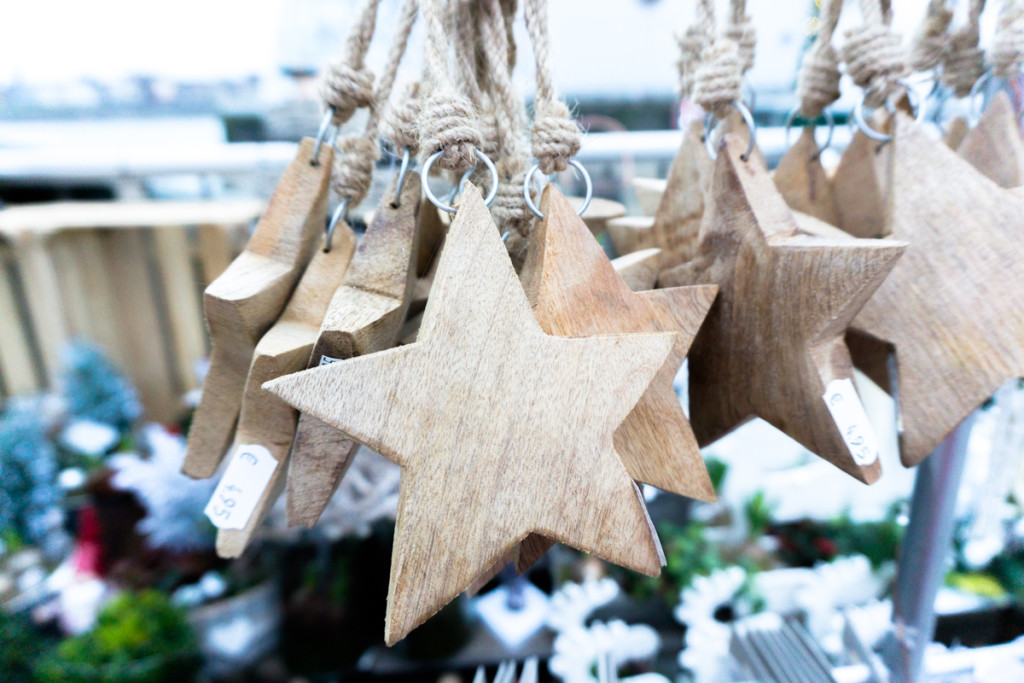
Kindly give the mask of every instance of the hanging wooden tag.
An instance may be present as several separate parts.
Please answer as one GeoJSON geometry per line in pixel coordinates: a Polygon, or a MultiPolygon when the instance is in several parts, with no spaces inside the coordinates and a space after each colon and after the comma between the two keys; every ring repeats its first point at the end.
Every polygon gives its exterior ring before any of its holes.
{"type": "MultiPolygon", "coordinates": [[[[879,238],[889,233],[886,223],[886,210],[891,182],[891,160],[893,147],[899,142],[880,143],[858,130],[843,153],[832,179],[832,189],[839,217],[838,227],[854,237],[869,238],[879,238]]],[[[887,118],[880,113],[872,118],[871,127],[885,133],[889,127],[887,118]]]]}
{"type": "Polygon", "coordinates": [[[777,188],[791,209],[811,216],[834,226],[840,225],[839,214],[831,183],[822,166],[813,125],[804,128],[800,136],[781,159],[773,174],[773,178],[777,188]]]}
{"type": "Polygon", "coordinates": [[[965,135],[961,144],[956,148],[959,155],[970,163],[984,175],[1003,188],[1014,188],[1024,184],[1024,141],[1017,115],[1006,91],[999,91],[989,103],[975,127],[965,135]]]}
{"type": "Polygon", "coordinates": [[[330,251],[317,250],[302,276],[282,315],[257,344],[248,375],[232,451],[236,458],[258,446],[278,464],[262,492],[253,512],[242,529],[219,529],[216,546],[219,556],[229,558],[238,557],[249,543],[280,494],[285,480],[287,461],[296,429],[298,414],[292,407],[262,389],[264,382],[307,368],[312,350],[332,295],[342,281],[356,244],[355,234],[348,225],[339,222],[335,228],[330,251]]]}
{"type": "MultiPolygon", "coordinates": [[[[542,195],[541,210],[545,217],[535,227],[521,275],[522,282],[538,323],[547,334],[570,337],[667,331],[676,333],[676,343],[671,354],[643,395],[615,433],[614,448],[633,479],[670,492],[704,501],[715,500],[714,490],[700,451],[672,384],[692,340],[713,301],[718,287],[711,285],[654,290],[634,294],[612,266],[604,252],[558,189],[549,184],[542,195]]],[[[552,541],[536,539],[546,552],[552,541]]],[[[532,560],[539,547],[529,554],[532,560]]]]}
{"type": "Polygon", "coordinates": [[[699,443],[707,445],[753,417],[760,417],[855,478],[870,484],[880,476],[880,465],[872,458],[861,458],[848,443],[823,398],[836,380],[851,380],[853,371],[842,335],[850,321],[890,271],[906,245],[895,241],[834,239],[799,235],[792,215],[764,167],[754,160],[742,161],[747,142],[729,134],[719,152],[707,212],[695,260],[661,273],[660,286],[707,283],[719,284],[719,294],[689,353],[691,422],[699,443]]]}
{"type": "Polygon", "coordinates": [[[500,236],[476,187],[467,183],[445,244],[417,343],[330,364],[270,382],[266,388],[298,408],[330,423],[403,467],[384,637],[391,645],[436,612],[533,531],[635,570],[657,576],[663,559],[640,495],[613,449],[612,435],[664,364],[676,341],[673,333],[567,338],[546,336],[534,318],[500,236]]]}
{"type": "MultiPolygon", "coordinates": [[[[394,181],[386,192],[359,244],[342,284],[335,293],[323,321],[310,362],[310,367],[387,349],[394,345],[401,330],[411,300],[418,250],[417,235],[425,223],[417,218],[420,213],[436,213],[432,205],[424,204],[421,212],[421,188],[419,175],[411,174],[406,177],[398,205],[393,205],[394,181]]],[[[314,526],[348,468],[358,446],[336,428],[304,413],[299,421],[287,478],[287,518],[289,525],[314,526]]]]}
{"type": "Polygon", "coordinates": [[[895,345],[899,407],[901,412],[901,459],[907,467],[918,464],[965,418],[1007,380],[1024,374],[1024,318],[1019,314],[1024,306],[1024,215],[1019,195],[1000,188],[943,144],[933,141],[905,115],[900,114],[896,123],[892,173],[893,182],[890,221],[893,236],[910,242],[905,255],[857,316],[852,327],[874,338],[895,345]]]}
{"type": "Polygon", "coordinates": [[[187,452],[182,471],[193,478],[209,478],[216,472],[231,443],[240,409],[246,380],[256,344],[281,313],[296,283],[323,235],[333,152],[331,145],[322,145],[317,165],[311,163],[315,141],[307,137],[300,143],[297,155],[280,179],[266,210],[244,250],[218,278],[207,287],[204,296],[205,315],[212,347],[209,369],[203,387],[201,399],[189,431],[187,452]]]}

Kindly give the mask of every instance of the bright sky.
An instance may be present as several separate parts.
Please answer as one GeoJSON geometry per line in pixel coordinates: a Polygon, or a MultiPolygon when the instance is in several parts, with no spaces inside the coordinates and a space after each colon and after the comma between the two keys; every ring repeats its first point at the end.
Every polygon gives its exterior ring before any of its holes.
{"type": "MultiPolygon", "coordinates": [[[[348,25],[361,0],[51,0],[0,0],[0,86],[16,80],[36,85],[67,82],[83,78],[108,81],[139,74],[186,80],[211,80],[277,72],[282,60],[294,59],[320,62],[341,50],[348,25]]],[[[617,93],[670,92],[676,88],[678,48],[673,36],[689,23],[696,0],[550,0],[553,69],[558,86],[567,91],[617,93]]],[[[758,30],[758,59],[750,79],[761,87],[788,86],[792,82],[812,0],[749,0],[748,7],[758,30]]],[[[378,23],[385,35],[375,42],[369,58],[371,66],[381,64],[400,0],[382,0],[378,23]]],[[[896,29],[912,35],[922,17],[925,0],[902,0],[897,4],[896,29]]],[[[515,76],[528,89],[532,66],[520,15],[518,37],[523,66],[515,76]]],[[[847,2],[841,27],[857,23],[856,3],[847,2]]],[[[416,71],[421,42],[414,40],[406,69],[416,71]]],[[[998,5],[992,2],[984,22],[991,26],[998,5]]],[[[729,0],[716,0],[723,15],[729,0]]]]}
{"type": "Polygon", "coordinates": [[[104,81],[134,74],[147,73],[187,79],[208,79],[212,74],[229,77],[274,70],[276,64],[279,22],[283,0],[48,0],[3,0],[0,12],[0,83],[8,83],[16,79],[32,83],[67,81],[85,75],[104,81]]]}

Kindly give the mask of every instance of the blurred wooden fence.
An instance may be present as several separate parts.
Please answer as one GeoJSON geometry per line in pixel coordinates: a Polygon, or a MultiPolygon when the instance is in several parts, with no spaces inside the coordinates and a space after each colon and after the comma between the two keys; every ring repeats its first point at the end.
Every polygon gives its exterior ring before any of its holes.
{"type": "Polygon", "coordinates": [[[13,207],[0,211],[0,397],[29,393],[54,385],[60,371],[60,350],[72,339],[86,339],[102,347],[138,388],[149,418],[170,421],[181,414],[183,393],[197,387],[196,364],[208,354],[208,341],[202,315],[202,289],[225,269],[244,245],[250,226],[263,210],[263,201],[63,203],[13,207]]]}

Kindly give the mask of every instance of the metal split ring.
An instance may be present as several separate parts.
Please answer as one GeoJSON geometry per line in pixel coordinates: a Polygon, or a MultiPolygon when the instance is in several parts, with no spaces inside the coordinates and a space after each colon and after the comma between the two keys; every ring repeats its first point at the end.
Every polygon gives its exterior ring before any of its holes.
{"type": "Polygon", "coordinates": [[[337,225],[340,221],[347,218],[349,199],[347,196],[341,200],[333,214],[325,232],[325,241],[323,251],[325,253],[330,252],[332,248],[333,238],[337,225]]]}
{"type": "Polygon", "coordinates": [[[994,74],[993,70],[989,69],[973,84],[968,95],[969,115],[972,125],[977,123],[980,118],[982,111],[979,105],[976,104],[978,95],[982,93],[985,85],[993,78],[994,74]]]}
{"type": "MultiPolygon", "coordinates": [[[[582,203],[576,211],[577,215],[582,215],[590,205],[593,195],[593,187],[591,177],[582,164],[577,159],[571,159],[567,163],[578,171],[585,183],[585,195],[582,203]]],[[[539,169],[539,164],[534,164],[528,171],[524,179],[523,188],[523,193],[524,199],[528,207],[536,217],[543,219],[544,217],[535,204],[531,196],[530,188],[534,176],[539,169]]]]}
{"type": "MultiPolygon", "coordinates": [[[[424,163],[420,172],[425,195],[436,207],[452,215],[456,214],[457,209],[450,205],[438,199],[429,186],[429,172],[432,165],[442,154],[444,150],[438,150],[429,156],[424,163]]],[[[490,190],[484,199],[485,205],[490,206],[496,197],[499,181],[498,173],[495,166],[488,156],[479,150],[474,148],[474,155],[483,162],[490,173],[492,184],[490,190]]],[[[472,167],[463,178],[456,189],[458,191],[475,167],[472,167]]],[[[453,198],[447,201],[452,202],[453,198]]]]}
{"type": "Polygon", "coordinates": [[[333,107],[329,107],[325,112],[318,131],[310,163],[313,167],[319,165],[319,153],[324,142],[333,145],[338,133],[338,126],[332,124],[334,113],[333,107]]]}
{"type": "MultiPolygon", "coordinates": [[[[824,151],[830,147],[833,140],[835,121],[833,113],[830,109],[825,109],[822,113],[828,126],[827,136],[823,144],[818,144],[818,149],[814,157],[819,157],[824,151]]],[[[798,108],[793,108],[786,119],[785,130],[786,147],[790,147],[790,131],[798,114],[798,108]]],[[[816,126],[816,120],[814,121],[808,121],[804,126],[816,126]]],[[[817,145],[816,137],[815,141],[817,145]]]]}
{"type": "MultiPolygon", "coordinates": [[[[747,161],[753,152],[755,147],[756,135],[756,124],[750,110],[742,101],[737,100],[730,103],[741,115],[749,131],[749,139],[747,149],[740,159],[747,161]]],[[[713,142],[713,131],[717,124],[717,120],[713,112],[708,112],[705,122],[705,149],[713,161],[717,158],[717,151],[713,142]]]]}
{"type": "MultiPolygon", "coordinates": [[[[890,141],[893,136],[876,130],[869,125],[864,114],[864,98],[862,98],[853,109],[853,118],[858,128],[871,139],[884,143],[890,141]]],[[[919,123],[923,120],[925,113],[925,107],[919,92],[907,79],[900,79],[896,82],[905,88],[911,107],[916,110],[914,116],[914,122],[919,123]]],[[[894,113],[896,108],[891,95],[886,98],[886,108],[890,113],[894,113]]]]}
{"type": "Polygon", "coordinates": [[[393,200],[392,205],[397,208],[400,204],[400,196],[410,165],[410,150],[407,146],[402,153],[399,171],[397,175],[393,200]]]}

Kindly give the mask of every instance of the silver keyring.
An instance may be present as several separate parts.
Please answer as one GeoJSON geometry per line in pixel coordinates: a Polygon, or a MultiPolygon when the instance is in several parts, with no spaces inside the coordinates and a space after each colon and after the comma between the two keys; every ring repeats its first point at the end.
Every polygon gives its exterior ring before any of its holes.
{"type": "MultiPolygon", "coordinates": [[[[429,156],[425,162],[420,172],[425,195],[436,207],[452,215],[457,214],[457,209],[450,205],[442,202],[435,196],[429,185],[429,172],[432,165],[442,154],[444,150],[438,150],[429,156]]],[[[499,181],[497,170],[489,157],[478,149],[474,148],[474,153],[477,158],[484,162],[491,176],[492,185],[490,191],[484,199],[485,205],[490,206],[496,196],[499,181]]],[[[460,186],[464,182],[460,179],[460,186]]]]}
{"type": "Polygon", "coordinates": [[[338,127],[331,124],[334,114],[334,107],[329,107],[326,111],[319,127],[310,163],[313,166],[319,166],[319,153],[324,142],[328,141],[331,146],[333,144],[338,132],[338,127]]]}
{"type": "MultiPolygon", "coordinates": [[[[593,194],[593,189],[591,177],[582,164],[577,159],[570,159],[567,164],[577,170],[585,181],[585,194],[583,202],[576,212],[580,217],[586,210],[591,202],[593,194]]],[[[537,217],[543,219],[543,215],[536,206],[531,197],[530,188],[533,177],[539,169],[539,164],[534,164],[528,171],[524,179],[523,188],[523,193],[524,199],[528,207],[537,217]]]]}
{"type": "MultiPolygon", "coordinates": [[[[864,114],[864,97],[855,106],[853,112],[854,121],[859,129],[870,138],[879,142],[887,142],[893,139],[891,135],[875,130],[868,124],[864,114]]],[[[905,79],[900,79],[896,82],[904,87],[911,106],[915,110],[914,122],[919,123],[923,120],[925,112],[924,104],[919,93],[914,86],[905,79]]],[[[895,105],[890,94],[886,99],[886,107],[890,113],[895,112],[895,105]]]]}
{"type": "Polygon", "coordinates": [[[337,225],[347,214],[349,198],[345,197],[338,205],[332,216],[325,233],[325,242],[323,250],[324,254],[330,252],[332,248],[333,238],[337,225]]]}
{"type": "Polygon", "coordinates": [[[410,165],[410,149],[407,147],[403,149],[399,171],[397,177],[392,205],[397,208],[400,204],[400,196],[410,165]]]}
{"type": "MultiPolygon", "coordinates": [[[[750,111],[742,101],[737,100],[730,103],[741,115],[748,128],[749,134],[748,148],[741,158],[744,162],[750,158],[755,146],[756,132],[756,124],[750,111]]],[[[705,148],[712,160],[717,159],[717,151],[713,142],[713,131],[717,124],[717,120],[712,112],[708,112],[705,121],[705,148]]]]}
{"type": "MultiPolygon", "coordinates": [[[[825,142],[817,145],[818,149],[814,158],[820,157],[823,152],[831,146],[833,139],[835,124],[834,115],[830,109],[825,109],[822,113],[828,126],[827,136],[825,142]]],[[[793,108],[787,118],[785,129],[785,140],[787,148],[790,146],[790,131],[793,125],[795,119],[798,114],[798,108],[793,108]]],[[[817,126],[813,121],[804,125],[807,126],[817,126]]],[[[816,137],[814,142],[818,143],[816,137]]]]}
{"type": "Polygon", "coordinates": [[[968,95],[969,111],[969,116],[972,124],[976,124],[980,118],[982,111],[981,107],[977,104],[977,96],[982,93],[983,88],[992,78],[994,74],[993,70],[989,69],[973,84],[968,95]]]}

